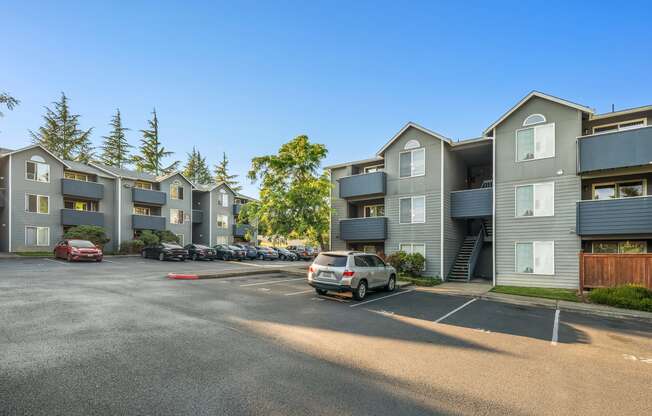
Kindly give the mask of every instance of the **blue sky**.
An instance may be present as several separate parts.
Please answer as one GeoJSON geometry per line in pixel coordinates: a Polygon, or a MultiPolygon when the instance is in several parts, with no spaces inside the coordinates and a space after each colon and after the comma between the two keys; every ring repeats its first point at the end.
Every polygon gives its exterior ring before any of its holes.
{"type": "MultiPolygon", "coordinates": [[[[72,109],[81,115],[81,127],[95,127],[93,138],[98,145],[117,106],[121,109],[131,143],[136,144],[154,106],[159,113],[162,142],[182,160],[194,145],[214,164],[225,150],[234,173],[245,176],[252,157],[275,152],[281,144],[302,133],[330,149],[326,164],[370,157],[409,120],[455,139],[475,137],[533,88],[593,107],[600,112],[652,103],[652,10],[647,3],[636,4],[569,2],[491,2],[491,6],[470,2],[228,2],[105,2],[6,2],[1,5],[0,46],[0,91],[9,91],[23,102],[0,120],[0,147],[18,147],[29,143],[28,130],[39,128],[44,107],[65,91],[71,100],[72,109]]],[[[256,196],[257,188],[242,177],[245,192],[256,196]]]]}

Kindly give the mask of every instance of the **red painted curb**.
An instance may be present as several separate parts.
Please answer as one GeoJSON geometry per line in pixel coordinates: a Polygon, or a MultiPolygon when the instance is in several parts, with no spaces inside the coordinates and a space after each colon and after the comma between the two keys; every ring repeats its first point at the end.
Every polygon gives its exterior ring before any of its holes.
{"type": "Polygon", "coordinates": [[[168,276],[169,279],[184,280],[195,280],[199,279],[199,276],[194,274],[185,274],[169,273],[168,276]]]}

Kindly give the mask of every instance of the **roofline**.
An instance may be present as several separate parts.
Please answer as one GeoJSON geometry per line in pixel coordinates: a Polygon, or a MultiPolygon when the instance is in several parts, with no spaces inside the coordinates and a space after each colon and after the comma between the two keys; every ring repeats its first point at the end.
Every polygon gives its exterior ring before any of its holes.
{"type": "Polygon", "coordinates": [[[195,184],[191,181],[180,171],[174,171],[158,177],[156,179],[157,182],[161,182],[173,176],[178,175],[179,175],[190,184],[192,188],[196,188],[195,184]]]}
{"type": "Polygon", "coordinates": [[[590,108],[564,99],[550,95],[537,91],[532,91],[505,113],[496,121],[483,131],[483,135],[487,135],[491,130],[501,123],[520,107],[533,97],[537,97],[561,104],[590,114],[594,114],[594,111],[590,108]]]}
{"type": "Polygon", "coordinates": [[[67,164],[65,160],[57,156],[43,146],[39,144],[33,144],[4,154],[0,156],[1,157],[9,156],[15,154],[23,152],[31,149],[38,148],[42,149],[44,151],[61,163],[66,167],[69,169],[71,169],[70,165],[67,164]]]}
{"type": "Polygon", "coordinates": [[[468,145],[474,145],[481,144],[484,142],[490,143],[493,139],[492,137],[480,137],[478,138],[463,140],[451,143],[451,147],[462,147],[468,145]]]}
{"type": "Polygon", "coordinates": [[[238,196],[238,192],[237,192],[230,186],[225,182],[223,181],[216,184],[214,184],[209,188],[205,190],[204,189],[200,189],[195,185],[193,183],[193,189],[194,187],[196,191],[203,192],[211,192],[217,188],[223,185],[227,187],[235,196],[238,196]]]}
{"type": "Polygon", "coordinates": [[[612,112],[600,114],[594,114],[589,120],[594,120],[607,118],[624,115],[640,112],[648,111],[652,111],[652,105],[646,105],[642,106],[630,108],[612,112]]]}
{"type": "Polygon", "coordinates": [[[100,166],[98,166],[94,163],[93,162],[89,162],[88,165],[89,165],[116,178],[120,177],[120,176],[100,166]]]}
{"type": "Polygon", "coordinates": [[[430,130],[411,121],[404,125],[402,129],[391,138],[377,153],[378,156],[381,156],[387,148],[403,134],[407,129],[411,127],[421,131],[422,132],[450,144],[452,143],[452,140],[436,132],[430,130]]]}
{"type": "Polygon", "coordinates": [[[327,166],[324,167],[325,170],[327,170],[354,165],[368,163],[376,162],[380,161],[384,161],[384,157],[382,157],[377,156],[372,158],[354,161],[341,163],[327,166]]]}

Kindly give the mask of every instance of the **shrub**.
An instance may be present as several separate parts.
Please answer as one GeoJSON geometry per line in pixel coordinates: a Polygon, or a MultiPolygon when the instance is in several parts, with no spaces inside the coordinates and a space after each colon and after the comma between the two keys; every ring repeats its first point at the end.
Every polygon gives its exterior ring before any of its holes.
{"type": "Polygon", "coordinates": [[[136,239],[132,240],[123,241],[120,246],[120,251],[119,249],[120,254],[139,254],[144,246],[143,240],[136,239]]]}
{"type": "Polygon", "coordinates": [[[405,272],[404,268],[406,260],[407,254],[403,251],[398,251],[391,254],[386,257],[386,262],[392,266],[400,273],[405,272]]]}
{"type": "Polygon", "coordinates": [[[590,291],[589,296],[589,300],[595,303],[604,304],[621,308],[634,309],[652,312],[652,291],[641,286],[631,285],[626,285],[610,288],[597,288],[590,291]]]}
{"type": "Polygon", "coordinates": [[[160,240],[159,236],[155,233],[149,230],[143,230],[140,234],[139,238],[138,239],[146,246],[156,245],[158,244],[160,240]]]}
{"type": "Polygon", "coordinates": [[[163,231],[159,231],[155,234],[157,235],[160,242],[171,242],[179,244],[180,243],[179,238],[175,234],[168,230],[161,230],[163,231]]]}
{"type": "Polygon", "coordinates": [[[419,253],[413,253],[406,256],[404,268],[407,273],[414,276],[420,276],[423,271],[424,271],[425,267],[425,259],[423,255],[419,253]]]}
{"type": "Polygon", "coordinates": [[[90,241],[97,246],[101,248],[111,240],[107,237],[105,231],[103,227],[86,225],[81,225],[70,228],[63,236],[63,238],[70,239],[75,239],[86,240],[90,241]]]}

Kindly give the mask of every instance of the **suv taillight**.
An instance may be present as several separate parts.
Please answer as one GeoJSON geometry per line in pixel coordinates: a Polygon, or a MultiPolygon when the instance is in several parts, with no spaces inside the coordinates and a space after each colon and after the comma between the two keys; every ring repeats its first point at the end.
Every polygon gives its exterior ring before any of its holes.
{"type": "Polygon", "coordinates": [[[343,272],[343,276],[346,277],[350,277],[354,276],[354,274],[355,272],[350,270],[346,270],[343,272]]]}
{"type": "Polygon", "coordinates": [[[308,270],[311,274],[312,273],[315,272],[315,268],[311,266],[310,266],[308,270]]]}

